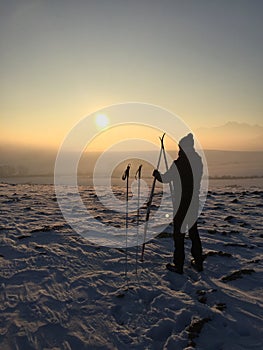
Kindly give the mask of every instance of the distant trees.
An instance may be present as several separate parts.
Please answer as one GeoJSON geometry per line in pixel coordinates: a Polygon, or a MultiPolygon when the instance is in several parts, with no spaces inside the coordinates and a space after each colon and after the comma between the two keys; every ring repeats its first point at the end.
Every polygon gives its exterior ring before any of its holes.
{"type": "Polygon", "coordinates": [[[28,174],[28,169],[24,166],[23,165],[13,166],[6,164],[0,164],[0,177],[18,176],[23,176],[28,174]]]}

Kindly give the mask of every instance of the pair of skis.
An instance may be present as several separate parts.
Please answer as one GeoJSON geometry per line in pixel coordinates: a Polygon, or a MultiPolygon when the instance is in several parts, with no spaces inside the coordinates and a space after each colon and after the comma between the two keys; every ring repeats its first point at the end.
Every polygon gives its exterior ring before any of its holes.
{"type": "MultiPolygon", "coordinates": [[[[143,237],[143,241],[141,255],[141,261],[144,261],[144,255],[146,243],[146,238],[151,208],[152,203],[157,179],[154,177],[149,198],[147,205],[146,217],[145,221],[143,237]]],[[[135,179],[138,179],[138,192],[137,215],[137,240],[136,263],[136,274],[137,272],[138,253],[139,231],[138,233],[139,228],[140,206],[140,187],[141,171],[142,165],[140,165],[136,173],[135,179]]],[[[124,173],[122,177],[123,180],[126,180],[126,265],[125,276],[127,276],[127,251],[128,221],[128,198],[129,178],[130,164],[128,164],[127,168],[124,173]]],[[[161,146],[156,169],[159,170],[160,165],[163,154],[166,170],[168,170],[168,164],[165,150],[164,145],[164,139],[165,133],[160,138],[161,146]]],[[[172,196],[173,192],[172,183],[169,183],[171,194],[172,196]]]]}
{"type": "MultiPolygon", "coordinates": [[[[150,216],[151,206],[154,194],[156,182],[157,181],[156,177],[154,177],[150,194],[148,203],[147,204],[147,208],[145,224],[144,229],[143,242],[142,247],[141,260],[143,263],[144,259],[144,255],[146,243],[146,237],[148,226],[148,224],[150,216]]],[[[159,170],[160,165],[162,156],[163,154],[166,170],[167,172],[168,168],[168,163],[164,146],[164,140],[165,132],[162,137],[159,138],[161,143],[161,147],[158,160],[156,169],[159,170]]],[[[169,182],[169,186],[171,194],[173,201],[173,189],[172,184],[173,183],[169,182]]]]}

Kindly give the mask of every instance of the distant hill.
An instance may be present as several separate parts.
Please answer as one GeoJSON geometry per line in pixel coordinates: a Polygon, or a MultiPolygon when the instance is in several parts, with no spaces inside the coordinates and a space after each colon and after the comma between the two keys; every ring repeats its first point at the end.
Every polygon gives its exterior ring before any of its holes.
{"type": "Polygon", "coordinates": [[[250,125],[246,123],[229,122],[226,124],[221,126],[210,128],[200,128],[195,130],[195,133],[204,149],[226,150],[249,151],[263,151],[263,127],[258,125],[250,125]]]}

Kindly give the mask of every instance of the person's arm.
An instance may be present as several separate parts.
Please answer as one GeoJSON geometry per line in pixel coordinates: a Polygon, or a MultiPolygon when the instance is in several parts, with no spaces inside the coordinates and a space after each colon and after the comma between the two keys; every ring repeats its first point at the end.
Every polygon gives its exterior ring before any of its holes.
{"type": "Polygon", "coordinates": [[[162,174],[156,169],[154,170],[152,175],[160,182],[163,183],[168,183],[172,181],[175,176],[174,161],[173,163],[169,169],[168,169],[166,173],[162,174]]]}

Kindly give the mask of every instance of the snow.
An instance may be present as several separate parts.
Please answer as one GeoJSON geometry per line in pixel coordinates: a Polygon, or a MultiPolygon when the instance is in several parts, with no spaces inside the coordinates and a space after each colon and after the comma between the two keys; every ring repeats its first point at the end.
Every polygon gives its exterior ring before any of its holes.
{"type": "MultiPolygon", "coordinates": [[[[263,228],[262,219],[263,194],[261,181],[250,187],[248,179],[246,185],[226,182],[211,184],[204,210],[199,219],[199,226],[205,257],[204,270],[201,274],[190,268],[190,240],[186,237],[186,259],[183,276],[165,270],[166,263],[171,262],[173,250],[172,226],[165,227],[163,233],[146,244],[144,263],[138,259],[136,272],[136,253],[140,258],[141,248],[129,247],[126,266],[125,249],[110,248],[95,245],[73,231],[65,221],[59,209],[52,185],[0,184],[1,193],[0,256],[1,267],[0,276],[0,349],[11,349],[73,349],[211,349],[215,350],[262,349],[262,299],[263,291],[262,246],[263,228]]],[[[93,209],[101,219],[115,221],[110,212],[108,217],[98,206],[93,209]]],[[[86,199],[94,200],[89,189],[82,186],[81,190],[86,199]]],[[[117,188],[121,195],[123,189],[117,188]]],[[[117,218],[118,224],[123,223],[117,218]]]]}

